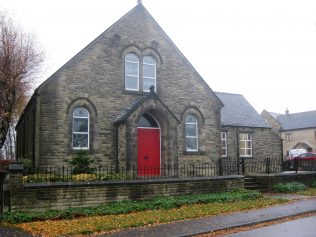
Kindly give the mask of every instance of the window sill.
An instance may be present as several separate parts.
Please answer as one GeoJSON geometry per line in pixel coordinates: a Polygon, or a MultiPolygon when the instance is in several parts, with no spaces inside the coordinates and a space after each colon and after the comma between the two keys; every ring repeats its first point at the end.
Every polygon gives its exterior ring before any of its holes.
{"type": "MultiPolygon", "coordinates": [[[[151,92],[149,91],[143,91],[139,90],[135,91],[129,90],[124,89],[123,92],[125,94],[140,95],[147,95],[151,92]]],[[[155,92],[156,94],[156,91],[155,92]]]]}
{"type": "Polygon", "coordinates": [[[185,151],[184,150],[183,155],[190,156],[206,156],[206,152],[204,151],[185,151]]]}

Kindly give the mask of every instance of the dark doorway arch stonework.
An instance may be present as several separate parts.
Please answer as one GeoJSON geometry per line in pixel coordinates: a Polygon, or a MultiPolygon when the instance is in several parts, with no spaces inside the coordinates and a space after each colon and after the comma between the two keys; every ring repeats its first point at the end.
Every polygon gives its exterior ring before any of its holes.
{"type": "Polygon", "coordinates": [[[155,96],[148,98],[139,105],[118,128],[118,158],[119,164],[129,167],[133,166],[138,167],[138,130],[139,122],[143,115],[150,115],[156,121],[159,126],[160,130],[160,166],[173,166],[177,165],[178,159],[178,127],[180,123],[177,119],[163,103],[155,96]]]}

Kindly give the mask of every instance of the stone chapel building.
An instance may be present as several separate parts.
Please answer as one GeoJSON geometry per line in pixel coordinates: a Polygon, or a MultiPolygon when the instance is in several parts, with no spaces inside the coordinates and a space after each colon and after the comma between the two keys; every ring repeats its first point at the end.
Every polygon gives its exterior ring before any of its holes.
{"type": "Polygon", "coordinates": [[[154,167],[165,165],[175,165],[186,162],[216,162],[221,156],[221,109],[223,105],[220,100],[140,2],[139,2],[136,6],[76,55],[37,88],[25,109],[17,125],[17,160],[28,159],[34,167],[64,165],[81,149],[86,150],[95,161],[96,165],[108,164],[117,165],[148,165],[154,167]]]}
{"type": "Polygon", "coordinates": [[[67,161],[76,155],[78,150],[85,150],[95,161],[94,165],[105,165],[133,167],[152,167],[158,172],[161,166],[175,167],[184,163],[211,163],[223,158],[238,163],[240,158],[261,159],[280,156],[281,150],[280,139],[271,132],[271,128],[241,95],[222,93],[214,93],[211,89],[140,2],[136,6],[76,55],[37,88],[26,107],[16,127],[17,133],[17,160],[26,161],[34,167],[67,165],[67,161]]]}

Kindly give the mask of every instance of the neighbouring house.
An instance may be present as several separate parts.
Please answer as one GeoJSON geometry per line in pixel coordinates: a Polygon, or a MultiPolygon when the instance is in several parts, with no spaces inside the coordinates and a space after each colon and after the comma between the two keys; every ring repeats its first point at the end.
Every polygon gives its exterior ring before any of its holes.
{"type": "Polygon", "coordinates": [[[186,162],[214,162],[221,158],[221,126],[220,121],[222,102],[193,67],[140,2],[136,6],[70,60],[36,89],[25,109],[16,127],[17,133],[17,160],[28,160],[33,167],[65,165],[80,150],[86,150],[95,161],[95,165],[111,164],[116,165],[158,167],[165,165],[173,166],[186,162]]]}
{"type": "Polygon", "coordinates": [[[240,161],[240,158],[262,160],[266,158],[281,159],[281,139],[272,131],[272,127],[266,122],[243,96],[239,94],[224,93],[216,92],[216,94],[224,104],[224,106],[221,111],[221,127],[222,155],[223,159],[228,158],[237,162],[240,161]]]}
{"type": "Polygon", "coordinates": [[[281,138],[283,142],[283,152],[284,158],[288,157],[290,150],[295,149],[304,149],[307,151],[316,151],[316,111],[311,111],[296,113],[289,113],[288,108],[284,114],[272,113],[265,110],[260,115],[273,127],[273,131],[278,134],[281,138]]]}

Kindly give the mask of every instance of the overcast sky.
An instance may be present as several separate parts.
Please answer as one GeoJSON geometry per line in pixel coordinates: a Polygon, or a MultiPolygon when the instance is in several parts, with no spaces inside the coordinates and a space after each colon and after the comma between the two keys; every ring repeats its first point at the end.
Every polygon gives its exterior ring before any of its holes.
{"type": "MultiPolygon", "coordinates": [[[[204,79],[214,91],[242,94],[254,107],[259,113],[264,109],[273,112],[284,113],[287,107],[291,113],[316,110],[316,0],[295,0],[179,0],[142,0],[143,4],[204,79]]],[[[0,9],[5,12],[26,31],[32,32],[36,35],[46,54],[45,67],[36,87],[77,53],[137,4],[137,0],[88,0],[0,0],[0,9]]]]}

